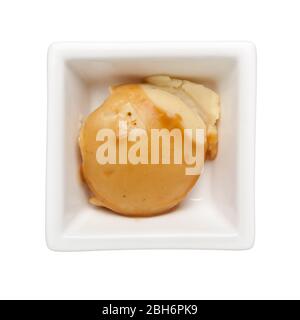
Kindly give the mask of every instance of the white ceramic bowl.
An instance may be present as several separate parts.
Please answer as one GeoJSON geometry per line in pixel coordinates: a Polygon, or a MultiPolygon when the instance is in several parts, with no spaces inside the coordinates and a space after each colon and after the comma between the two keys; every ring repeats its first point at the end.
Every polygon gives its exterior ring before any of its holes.
{"type": "Polygon", "coordinates": [[[254,166],[256,75],[256,51],[253,44],[244,42],[183,42],[169,43],[55,43],[50,46],[48,54],[48,118],[46,232],[47,244],[50,249],[63,251],[109,249],[150,248],[238,249],[246,249],[252,247],[254,240],[254,166]],[[77,141],[81,120],[101,103],[108,94],[108,86],[116,83],[140,81],[144,77],[155,74],[167,74],[199,81],[215,89],[221,96],[221,120],[219,126],[219,152],[216,161],[206,163],[204,174],[182,204],[171,213],[149,218],[131,218],[119,216],[104,209],[94,207],[88,203],[87,195],[79,174],[80,159],[78,150],[77,141]]]}

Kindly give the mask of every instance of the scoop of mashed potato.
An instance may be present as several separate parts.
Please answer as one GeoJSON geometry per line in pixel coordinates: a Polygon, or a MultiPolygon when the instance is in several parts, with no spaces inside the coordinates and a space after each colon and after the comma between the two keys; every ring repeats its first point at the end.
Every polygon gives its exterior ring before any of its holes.
{"type": "MultiPolygon", "coordinates": [[[[199,158],[203,159],[199,161],[200,171],[203,167],[205,154],[209,158],[213,158],[216,153],[217,138],[216,123],[219,116],[210,111],[206,111],[206,103],[212,103],[213,97],[202,98],[193,96],[195,90],[188,87],[187,91],[191,90],[192,94],[186,93],[183,88],[182,80],[174,79],[167,77],[158,76],[146,79],[146,84],[129,84],[112,87],[110,95],[103,104],[88,116],[83,125],[80,132],[79,143],[82,159],[82,175],[92,194],[90,201],[93,205],[106,207],[117,213],[129,216],[149,216],[166,212],[180,203],[198,180],[200,173],[188,175],[186,169],[190,166],[184,162],[180,163],[174,163],[174,159],[168,164],[161,163],[163,152],[162,145],[159,145],[159,163],[151,163],[151,140],[147,145],[147,163],[142,162],[136,163],[118,161],[114,163],[105,163],[99,164],[97,157],[101,143],[98,138],[100,129],[108,129],[115,134],[116,139],[105,143],[116,143],[114,158],[119,160],[123,157],[120,146],[124,138],[120,129],[120,123],[126,126],[127,133],[134,129],[142,129],[149,138],[151,129],[177,129],[181,132],[185,129],[202,129],[204,133],[203,152],[199,158]],[[205,107],[198,111],[200,105],[205,107]]],[[[170,138],[170,155],[175,157],[175,139],[170,138]]],[[[135,141],[127,141],[126,146],[127,152],[133,148],[135,141]]],[[[193,151],[196,147],[195,138],[191,136],[193,151]]],[[[205,87],[201,87],[202,95],[207,93],[205,87]]],[[[219,103],[217,98],[215,103],[219,103]]]]}

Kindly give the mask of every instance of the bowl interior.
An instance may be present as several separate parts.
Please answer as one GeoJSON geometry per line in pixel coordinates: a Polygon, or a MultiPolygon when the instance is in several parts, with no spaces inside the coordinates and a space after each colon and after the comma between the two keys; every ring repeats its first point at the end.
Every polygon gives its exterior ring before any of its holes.
{"type": "Polygon", "coordinates": [[[137,234],[141,235],[162,236],[186,234],[209,235],[231,235],[237,232],[238,221],[236,191],[237,185],[236,181],[237,141],[238,89],[238,74],[237,61],[232,57],[215,57],[176,58],[168,57],[161,58],[91,59],[72,59],[64,63],[65,142],[64,155],[64,176],[64,204],[65,208],[63,220],[65,236],[81,236],[128,235],[137,234]],[[196,81],[204,84],[218,92],[221,98],[221,118],[219,122],[219,151],[216,160],[206,163],[204,173],[186,199],[175,209],[171,213],[149,218],[130,218],[117,215],[103,208],[96,208],[88,203],[88,193],[80,177],[80,156],[77,142],[81,122],[90,112],[99,106],[108,94],[108,87],[113,84],[133,82],[140,82],[144,77],[154,74],[166,74],[196,81]]]}

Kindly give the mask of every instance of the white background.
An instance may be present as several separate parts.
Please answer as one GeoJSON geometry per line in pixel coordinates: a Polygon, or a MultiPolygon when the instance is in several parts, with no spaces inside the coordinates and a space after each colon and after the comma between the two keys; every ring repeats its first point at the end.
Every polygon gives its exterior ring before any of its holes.
{"type": "Polygon", "coordinates": [[[17,1],[1,1],[0,8],[0,197],[0,298],[125,298],[196,298],[300,298],[300,189],[299,178],[300,154],[299,150],[300,110],[300,22],[297,1],[188,1],[157,1],[153,0],[93,1],[17,1]],[[44,231],[46,131],[46,55],[48,46],[52,41],[66,41],[160,40],[249,40],[256,43],[258,54],[257,137],[256,152],[256,242],[253,249],[246,251],[194,251],[190,250],[116,251],[76,253],[58,253],[47,250],[44,231]]]}

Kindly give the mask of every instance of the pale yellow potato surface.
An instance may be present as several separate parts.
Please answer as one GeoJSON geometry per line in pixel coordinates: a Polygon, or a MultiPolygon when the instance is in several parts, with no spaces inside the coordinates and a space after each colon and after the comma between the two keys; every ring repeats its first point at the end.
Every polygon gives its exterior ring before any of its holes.
{"type": "Polygon", "coordinates": [[[220,117],[220,100],[218,94],[212,90],[200,84],[185,80],[177,79],[164,75],[158,75],[145,78],[145,83],[146,82],[155,86],[178,97],[185,105],[197,112],[206,125],[207,139],[206,159],[212,160],[216,157],[218,149],[218,137],[217,122],[220,117]]]}

